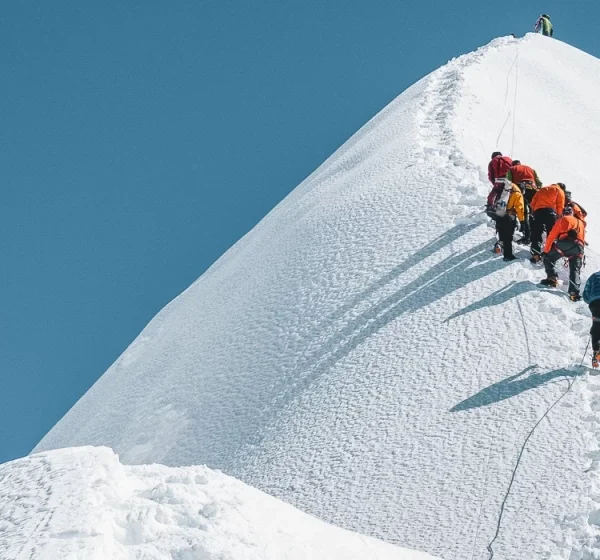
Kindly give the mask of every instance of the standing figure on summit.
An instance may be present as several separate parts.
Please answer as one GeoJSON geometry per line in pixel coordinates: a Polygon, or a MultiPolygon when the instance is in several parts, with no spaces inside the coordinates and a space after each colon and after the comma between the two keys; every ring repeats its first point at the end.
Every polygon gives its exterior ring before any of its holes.
{"type": "Polygon", "coordinates": [[[536,22],[534,29],[535,33],[541,33],[545,36],[553,37],[553,26],[551,22],[548,14],[542,14],[536,22]]]}
{"type": "Polygon", "coordinates": [[[541,259],[542,241],[543,234],[545,230],[549,236],[558,218],[562,216],[565,208],[565,196],[564,192],[566,188],[562,182],[544,187],[537,191],[533,197],[531,204],[531,208],[533,212],[533,220],[531,224],[531,263],[537,263],[541,259]]]}
{"type": "Polygon", "coordinates": [[[542,187],[542,183],[539,178],[536,171],[532,168],[526,165],[521,164],[520,160],[514,159],[511,167],[507,173],[506,179],[518,185],[523,194],[525,206],[524,221],[522,221],[522,227],[523,237],[517,242],[521,244],[529,244],[531,236],[531,202],[538,189],[542,187]]]}

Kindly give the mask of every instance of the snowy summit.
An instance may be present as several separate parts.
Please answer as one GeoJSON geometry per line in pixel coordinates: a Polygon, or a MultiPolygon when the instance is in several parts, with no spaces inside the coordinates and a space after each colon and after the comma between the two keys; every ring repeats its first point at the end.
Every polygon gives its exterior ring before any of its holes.
{"type": "MultiPolygon", "coordinates": [[[[125,464],[163,463],[173,467],[207,464],[329,523],[448,560],[488,558],[490,542],[496,560],[591,559],[600,530],[597,427],[600,421],[600,378],[588,376],[586,346],[591,320],[586,304],[570,302],[560,290],[544,291],[538,285],[544,270],[530,264],[526,249],[516,249],[517,262],[507,263],[493,253],[494,235],[482,210],[490,186],[486,174],[490,154],[497,149],[536,168],[544,185],[562,181],[589,213],[586,277],[600,267],[600,223],[595,152],[600,134],[600,61],[552,38],[530,35],[522,39],[500,38],[473,53],[454,59],[404,92],[359,131],[179,297],[161,311],[120,358],[38,445],[35,452],[82,445],[111,446],[125,464]],[[567,393],[532,432],[538,421],[568,389],[567,393]]],[[[159,486],[166,467],[122,466],[106,451],[98,451],[105,463],[135,479],[145,498],[153,492],[137,479],[148,477],[159,486]]],[[[200,555],[173,558],[213,558],[200,555]]]]}

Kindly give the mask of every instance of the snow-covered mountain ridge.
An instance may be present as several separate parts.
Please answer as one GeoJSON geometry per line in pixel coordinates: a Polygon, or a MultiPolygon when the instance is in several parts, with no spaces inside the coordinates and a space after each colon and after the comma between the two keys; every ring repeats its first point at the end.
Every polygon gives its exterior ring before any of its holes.
{"type": "Polygon", "coordinates": [[[0,559],[11,560],[30,558],[36,560],[119,560],[123,559],[166,560],[221,560],[226,559],[271,560],[361,560],[368,558],[383,560],[436,560],[427,554],[409,551],[328,525],[227,476],[203,467],[170,468],[159,465],[123,466],[111,450],[104,448],[74,448],[39,454],[0,466],[0,559]]]}
{"type": "Polygon", "coordinates": [[[531,437],[509,497],[495,549],[496,559],[592,558],[599,514],[596,467],[598,414],[597,381],[580,376],[590,319],[585,304],[572,304],[557,292],[541,292],[536,285],[544,274],[524,260],[508,265],[490,252],[493,235],[480,211],[489,186],[484,172],[491,152],[497,148],[535,167],[545,184],[562,181],[590,212],[588,270],[598,269],[600,240],[594,150],[600,136],[600,65],[597,59],[560,42],[532,35],[522,39],[502,38],[477,51],[454,60],[408,89],[357,133],[193,285],[161,311],[123,355],[42,441],[36,451],[72,445],[109,445],[128,463],[163,462],[171,466],[207,463],[331,523],[452,560],[486,556],[517,455],[534,424],[576,377],[576,385],[531,437]]]}

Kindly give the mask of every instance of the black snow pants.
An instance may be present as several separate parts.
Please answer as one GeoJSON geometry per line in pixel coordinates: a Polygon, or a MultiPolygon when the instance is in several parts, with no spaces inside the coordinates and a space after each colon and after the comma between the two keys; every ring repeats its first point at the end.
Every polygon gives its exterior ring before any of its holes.
{"type": "Polygon", "coordinates": [[[514,216],[506,214],[504,217],[498,218],[496,222],[499,239],[503,245],[503,253],[505,258],[513,256],[512,240],[516,227],[516,221],[514,216]]]}
{"type": "Polygon", "coordinates": [[[529,243],[531,239],[531,230],[533,219],[532,213],[530,205],[532,199],[536,192],[533,188],[524,188],[524,207],[525,217],[521,230],[523,234],[523,241],[529,243]]]}
{"type": "Polygon", "coordinates": [[[579,294],[581,280],[580,279],[580,274],[583,258],[583,245],[568,239],[564,239],[555,242],[550,252],[544,256],[544,265],[548,278],[558,278],[558,272],[556,266],[556,262],[564,257],[568,259],[569,267],[569,285],[568,290],[569,294],[579,294]]]}
{"type": "Polygon", "coordinates": [[[592,314],[593,319],[593,323],[590,332],[592,344],[593,351],[596,352],[600,350],[600,300],[595,300],[589,304],[589,308],[592,314]]]}
{"type": "Polygon", "coordinates": [[[543,233],[545,230],[549,234],[557,219],[555,211],[550,208],[542,208],[537,210],[533,214],[533,219],[531,223],[531,252],[533,255],[542,253],[542,239],[543,233]]]}

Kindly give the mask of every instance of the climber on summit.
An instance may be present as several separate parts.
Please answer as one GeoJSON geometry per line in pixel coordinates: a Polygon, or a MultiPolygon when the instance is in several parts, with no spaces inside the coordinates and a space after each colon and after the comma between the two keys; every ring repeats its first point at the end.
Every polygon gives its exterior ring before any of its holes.
{"type": "Polygon", "coordinates": [[[548,36],[553,37],[553,26],[550,20],[550,16],[547,14],[542,14],[535,23],[534,32],[543,34],[544,36],[548,36]]]}
{"type": "Polygon", "coordinates": [[[544,249],[543,258],[547,278],[542,280],[541,284],[555,288],[558,284],[558,274],[555,263],[562,258],[568,259],[569,269],[569,286],[568,291],[571,301],[577,301],[581,300],[580,291],[580,270],[582,265],[585,245],[585,223],[574,216],[571,207],[564,207],[564,216],[558,219],[548,235],[544,249]]]}
{"type": "MultiPolygon", "coordinates": [[[[517,259],[513,254],[512,242],[514,233],[517,228],[519,223],[524,221],[524,200],[521,191],[517,185],[512,183],[506,182],[505,186],[506,196],[508,196],[506,205],[498,206],[496,224],[499,239],[503,252],[504,261],[511,261],[517,259]]],[[[503,200],[503,194],[501,194],[499,199],[503,200]]]]}
{"type": "Polygon", "coordinates": [[[516,243],[523,244],[529,244],[531,236],[531,209],[530,205],[533,197],[542,184],[535,170],[527,165],[523,165],[519,160],[515,159],[506,175],[506,179],[518,185],[524,197],[525,207],[525,218],[522,224],[523,237],[516,243]]]}
{"type": "Polygon", "coordinates": [[[563,183],[557,183],[542,188],[536,192],[530,205],[532,212],[533,220],[531,224],[531,263],[537,263],[541,259],[542,239],[544,229],[547,233],[548,237],[555,224],[557,219],[563,214],[565,203],[565,196],[564,191],[567,189],[563,183]]]}
{"type": "Polygon", "coordinates": [[[592,317],[593,322],[590,332],[593,352],[592,363],[593,368],[598,368],[600,364],[600,271],[591,275],[586,282],[583,292],[583,300],[588,304],[592,317]]]}

